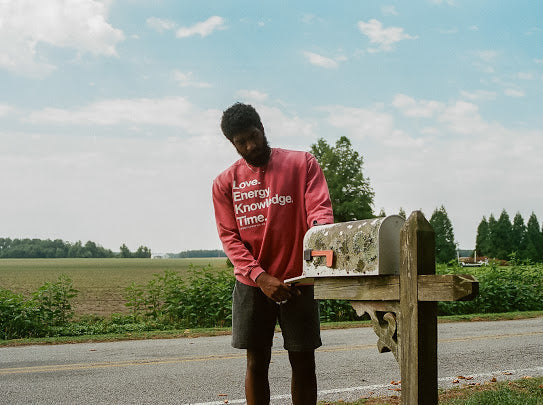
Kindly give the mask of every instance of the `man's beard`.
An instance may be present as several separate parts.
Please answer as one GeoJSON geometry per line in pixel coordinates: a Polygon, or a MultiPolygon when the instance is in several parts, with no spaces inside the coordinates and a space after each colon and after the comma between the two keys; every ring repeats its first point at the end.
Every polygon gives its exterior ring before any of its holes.
{"type": "Polygon", "coordinates": [[[265,142],[262,148],[252,155],[248,156],[241,155],[248,164],[255,167],[261,167],[267,164],[270,158],[271,154],[271,149],[268,143],[267,139],[265,139],[265,142]]]}

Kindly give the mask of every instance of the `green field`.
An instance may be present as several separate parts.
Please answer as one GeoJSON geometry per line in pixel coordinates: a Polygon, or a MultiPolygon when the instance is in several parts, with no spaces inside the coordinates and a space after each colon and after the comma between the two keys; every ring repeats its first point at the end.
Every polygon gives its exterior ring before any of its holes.
{"type": "Polygon", "coordinates": [[[67,275],[73,282],[73,287],[79,291],[73,303],[76,314],[85,314],[108,315],[112,313],[124,313],[129,312],[125,306],[123,297],[124,289],[134,282],[138,284],[144,284],[153,278],[154,274],[163,272],[167,270],[176,271],[182,275],[188,273],[190,266],[203,267],[210,264],[218,271],[226,268],[226,258],[159,259],[125,259],[115,258],[113,259],[0,259],[0,287],[19,293],[30,294],[35,291],[46,282],[54,282],[62,274],[67,275]]]}

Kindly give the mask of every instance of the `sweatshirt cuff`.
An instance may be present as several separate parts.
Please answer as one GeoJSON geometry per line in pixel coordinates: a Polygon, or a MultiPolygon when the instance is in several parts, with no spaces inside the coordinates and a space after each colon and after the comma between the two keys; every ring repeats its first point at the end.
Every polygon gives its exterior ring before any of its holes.
{"type": "Polygon", "coordinates": [[[256,280],[261,274],[265,272],[266,271],[259,266],[255,266],[249,273],[249,277],[252,281],[256,283],[256,280]]]}

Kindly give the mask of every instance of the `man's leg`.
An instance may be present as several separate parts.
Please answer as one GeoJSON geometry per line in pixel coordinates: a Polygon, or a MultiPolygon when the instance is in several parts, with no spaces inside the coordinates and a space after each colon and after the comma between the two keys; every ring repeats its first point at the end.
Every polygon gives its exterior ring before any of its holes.
{"type": "Polygon", "coordinates": [[[309,351],[299,352],[289,351],[289,359],[292,369],[292,376],[291,387],[292,401],[294,405],[315,405],[317,401],[317,383],[315,365],[315,356],[314,351],[309,351]]]}
{"type": "Polygon", "coordinates": [[[245,382],[245,392],[247,403],[249,405],[265,405],[270,403],[270,391],[268,373],[271,356],[271,348],[265,349],[247,349],[247,366],[245,382]]]}

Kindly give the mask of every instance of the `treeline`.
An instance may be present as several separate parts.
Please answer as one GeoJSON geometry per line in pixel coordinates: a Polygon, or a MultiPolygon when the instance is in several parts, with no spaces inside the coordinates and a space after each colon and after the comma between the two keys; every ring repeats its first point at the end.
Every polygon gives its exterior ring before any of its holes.
{"type": "Polygon", "coordinates": [[[99,245],[92,241],[88,241],[84,244],[80,241],[73,243],[67,242],[59,239],[53,240],[48,239],[44,240],[40,239],[20,239],[0,238],[0,258],[99,258],[130,257],[151,257],[151,252],[146,246],[140,246],[136,252],[132,252],[123,244],[120,248],[120,253],[114,252],[99,245]]]}
{"type": "MultiPolygon", "coordinates": [[[[521,214],[517,213],[512,222],[505,208],[497,220],[492,213],[488,219],[484,216],[477,229],[476,244],[475,249],[478,257],[483,256],[495,259],[529,263],[543,263],[543,230],[536,216],[533,211],[526,224],[521,214]]],[[[447,263],[456,260],[457,250],[452,223],[448,217],[445,207],[443,205],[434,211],[429,221],[433,228],[435,233],[436,261],[440,263],[447,263]]]]}
{"type": "Polygon", "coordinates": [[[543,262],[543,231],[535,214],[532,212],[526,224],[521,214],[517,212],[512,222],[505,208],[501,213],[497,220],[492,213],[488,218],[488,221],[484,215],[477,229],[476,244],[477,255],[484,256],[506,260],[513,259],[523,261],[528,261],[536,263],[543,262]]]}
{"type": "Polygon", "coordinates": [[[178,258],[200,258],[223,257],[227,257],[223,250],[186,250],[188,251],[183,251],[179,253],[171,255],[171,257],[178,258]]]}

